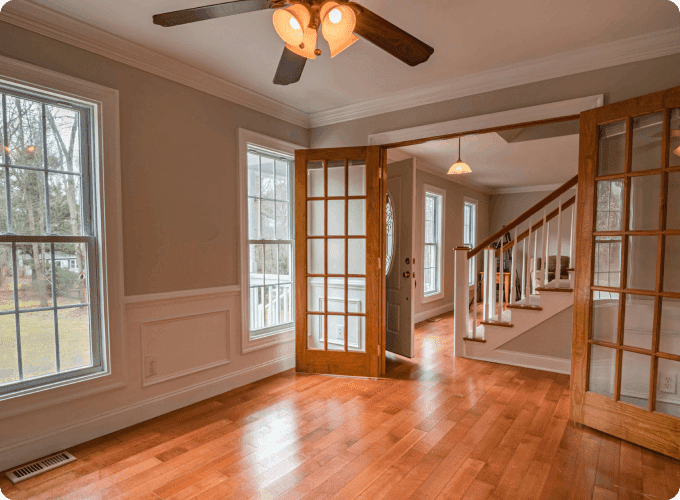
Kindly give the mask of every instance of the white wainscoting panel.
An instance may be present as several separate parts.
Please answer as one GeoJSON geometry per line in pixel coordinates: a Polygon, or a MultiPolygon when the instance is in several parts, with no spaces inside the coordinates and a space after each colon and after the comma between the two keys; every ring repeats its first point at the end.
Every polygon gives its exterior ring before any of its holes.
{"type": "Polygon", "coordinates": [[[230,317],[230,309],[219,310],[181,315],[167,318],[146,320],[141,321],[142,352],[141,359],[143,364],[142,369],[144,386],[156,384],[226,364],[230,362],[230,336],[231,332],[230,317]],[[147,361],[152,357],[156,366],[156,373],[152,375],[147,372],[147,361]]]}

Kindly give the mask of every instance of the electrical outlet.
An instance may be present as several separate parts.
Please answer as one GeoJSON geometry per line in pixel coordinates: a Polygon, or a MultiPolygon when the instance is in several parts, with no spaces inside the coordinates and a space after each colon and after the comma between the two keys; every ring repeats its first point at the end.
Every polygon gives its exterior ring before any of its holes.
{"type": "Polygon", "coordinates": [[[337,325],[336,328],[336,339],[340,341],[344,341],[344,325],[337,325]]]}
{"type": "Polygon", "coordinates": [[[156,359],[155,357],[146,357],[145,362],[146,360],[146,376],[149,377],[156,375],[157,372],[156,359]]]}
{"type": "Polygon", "coordinates": [[[677,390],[677,374],[668,372],[660,372],[659,377],[659,385],[658,390],[663,393],[676,394],[677,390]]]}

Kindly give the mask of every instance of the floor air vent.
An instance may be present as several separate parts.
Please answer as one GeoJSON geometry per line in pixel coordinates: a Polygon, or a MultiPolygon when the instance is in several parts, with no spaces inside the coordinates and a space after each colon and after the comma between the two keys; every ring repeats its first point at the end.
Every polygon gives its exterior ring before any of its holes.
{"type": "Polygon", "coordinates": [[[5,473],[6,477],[14,484],[18,483],[46,472],[76,460],[74,456],[67,452],[61,452],[54,455],[21,467],[5,473]]]}

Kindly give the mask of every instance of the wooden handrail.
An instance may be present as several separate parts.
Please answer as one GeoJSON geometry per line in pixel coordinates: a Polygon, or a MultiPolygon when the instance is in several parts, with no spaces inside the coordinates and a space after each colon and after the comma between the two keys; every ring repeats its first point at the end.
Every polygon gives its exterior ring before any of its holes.
{"type": "Polygon", "coordinates": [[[533,215],[557,199],[571,188],[577,185],[578,181],[578,175],[577,175],[524,213],[492,235],[479,245],[468,252],[468,260],[476,255],[482,250],[503,237],[504,234],[512,230],[527,220],[533,215]]]}

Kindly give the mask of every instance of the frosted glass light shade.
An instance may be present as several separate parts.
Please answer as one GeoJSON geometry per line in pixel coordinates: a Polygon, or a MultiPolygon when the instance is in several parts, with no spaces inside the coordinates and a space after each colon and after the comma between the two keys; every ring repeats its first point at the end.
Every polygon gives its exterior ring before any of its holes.
{"type": "Polygon", "coordinates": [[[275,29],[282,40],[286,42],[286,47],[293,52],[309,59],[316,59],[315,51],[317,47],[317,40],[318,34],[317,30],[309,28],[309,24],[311,19],[311,15],[307,7],[303,4],[296,4],[285,9],[279,9],[274,12],[273,21],[275,29]]]}
{"type": "Polygon", "coordinates": [[[448,172],[449,175],[457,175],[461,174],[470,173],[472,172],[471,168],[465,163],[461,161],[459,161],[450,167],[450,168],[448,172]]]}
{"type": "Polygon", "coordinates": [[[360,39],[353,32],[356,25],[356,15],[353,9],[347,6],[342,6],[333,1],[328,1],[321,7],[320,16],[322,20],[322,33],[329,45],[332,58],[360,39]]]}

